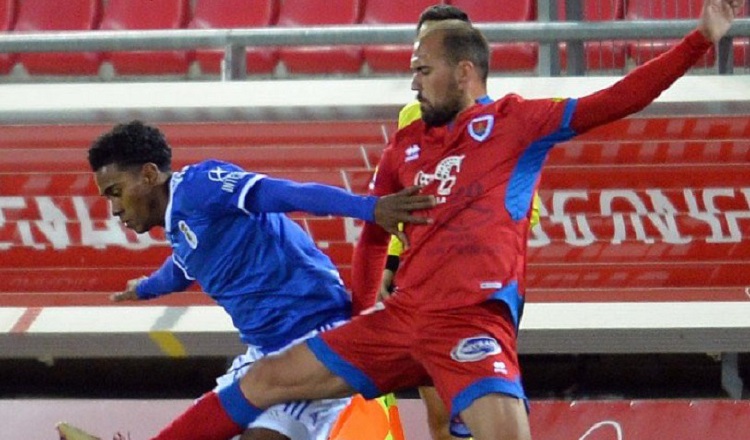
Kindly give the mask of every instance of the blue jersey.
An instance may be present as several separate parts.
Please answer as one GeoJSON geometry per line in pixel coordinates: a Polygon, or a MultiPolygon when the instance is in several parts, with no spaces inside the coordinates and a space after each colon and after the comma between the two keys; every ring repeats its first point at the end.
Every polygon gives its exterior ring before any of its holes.
{"type": "Polygon", "coordinates": [[[246,171],[230,163],[210,160],[186,167],[180,172],[173,174],[170,183],[170,198],[165,217],[166,232],[173,249],[172,262],[181,270],[185,280],[196,280],[207,294],[228,312],[245,343],[257,346],[264,351],[276,350],[317,327],[350,317],[350,296],[345,289],[335,266],[325,254],[320,251],[301,227],[281,212],[256,212],[258,207],[252,206],[254,193],[266,176],[246,171]]]}

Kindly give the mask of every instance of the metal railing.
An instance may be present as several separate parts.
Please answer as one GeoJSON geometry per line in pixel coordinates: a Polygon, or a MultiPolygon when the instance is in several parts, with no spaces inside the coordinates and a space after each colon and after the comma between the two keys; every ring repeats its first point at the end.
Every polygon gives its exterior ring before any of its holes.
{"type": "MultiPolygon", "coordinates": [[[[105,51],[173,49],[225,48],[225,79],[232,80],[245,78],[245,48],[249,46],[281,46],[410,44],[414,38],[414,25],[391,25],[375,26],[354,25],[348,26],[236,29],[207,29],[116,31],[83,31],[20,33],[7,33],[0,36],[0,52],[105,51]]],[[[667,20],[663,21],[560,22],[496,23],[477,24],[490,42],[540,42],[540,74],[559,75],[558,59],[552,55],[559,42],[565,41],[572,45],[586,41],[680,38],[695,27],[696,20],[667,20]]],[[[750,18],[737,19],[725,39],[719,44],[718,73],[731,73],[733,64],[731,46],[733,37],[750,35],[750,18]]],[[[571,51],[571,65],[582,65],[583,57],[582,51],[571,51]]]]}

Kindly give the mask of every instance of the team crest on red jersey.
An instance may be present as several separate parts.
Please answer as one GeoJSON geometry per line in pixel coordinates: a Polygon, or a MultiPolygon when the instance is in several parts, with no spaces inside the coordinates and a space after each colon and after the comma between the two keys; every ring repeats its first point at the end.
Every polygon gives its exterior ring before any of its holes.
{"type": "Polygon", "coordinates": [[[468,131],[471,137],[477,141],[481,142],[487,139],[491,133],[494,123],[494,115],[484,115],[474,118],[468,125],[468,131]]]}

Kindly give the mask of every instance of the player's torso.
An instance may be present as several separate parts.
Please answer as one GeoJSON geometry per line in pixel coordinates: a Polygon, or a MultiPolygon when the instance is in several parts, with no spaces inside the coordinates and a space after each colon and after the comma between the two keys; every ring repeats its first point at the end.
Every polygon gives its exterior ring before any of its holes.
{"type": "Polygon", "coordinates": [[[265,347],[276,346],[330,321],[347,318],[350,312],[348,296],[332,263],[315,245],[301,227],[282,214],[270,213],[245,213],[238,210],[215,215],[212,209],[203,209],[200,204],[181,203],[185,198],[196,197],[191,192],[191,185],[185,183],[174,186],[169,212],[167,234],[172,246],[173,258],[184,270],[187,275],[197,280],[201,287],[227,311],[246,342],[265,347]]]}
{"type": "Polygon", "coordinates": [[[525,237],[521,223],[512,220],[505,205],[509,180],[518,166],[525,139],[522,126],[510,120],[502,120],[494,111],[494,107],[476,106],[459,117],[452,127],[430,129],[427,134],[411,133],[406,129],[403,136],[397,138],[394,161],[401,186],[424,185],[423,193],[434,195],[438,205],[427,213],[433,220],[432,225],[407,227],[411,248],[405,255],[403,266],[399,271],[398,287],[406,290],[418,286],[432,296],[437,291],[452,295],[458,290],[479,292],[486,286],[498,286],[517,276],[519,251],[525,237]]]}

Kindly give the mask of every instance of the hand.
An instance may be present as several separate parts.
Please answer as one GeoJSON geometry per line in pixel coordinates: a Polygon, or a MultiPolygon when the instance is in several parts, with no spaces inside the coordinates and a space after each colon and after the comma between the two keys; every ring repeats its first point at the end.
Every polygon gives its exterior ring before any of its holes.
{"type": "Polygon", "coordinates": [[[394,276],[394,272],[386,268],[383,272],[381,283],[378,293],[378,300],[381,301],[391,296],[391,291],[390,289],[392,285],[394,276]]]}
{"type": "Polygon", "coordinates": [[[706,0],[699,21],[698,28],[705,37],[716,44],[728,31],[736,15],[744,4],[744,0],[706,0]]]}
{"type": "Polygon", "coordinates": [[[427,209],[435,206],[436,202],[434,196],[422,195],[417,195],[422,188],[419,186],[412,186],[390,195],[380,197],[376,203],[374,217],[376,223],[403,242],[405,246],[409,246],[405,233],[398,227],[399,223],[426,224],[432,223],[430,218],[411,215],[412,211],[427,209]]]}
{"type": "Polygon", "coordinates": [[[146,275],[138,278],[127,281],[126,289],[124,291],[115,293],[110,296],[110,300],[114,302],[133,301],[139,300],[136,292],[136,288],[143,280],[147,279],[146,275]]]}

